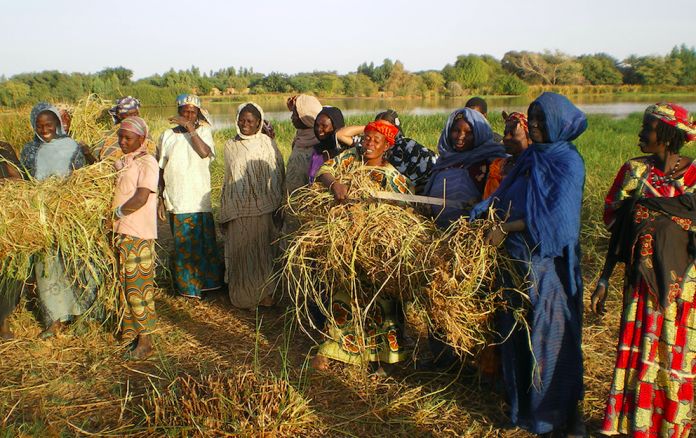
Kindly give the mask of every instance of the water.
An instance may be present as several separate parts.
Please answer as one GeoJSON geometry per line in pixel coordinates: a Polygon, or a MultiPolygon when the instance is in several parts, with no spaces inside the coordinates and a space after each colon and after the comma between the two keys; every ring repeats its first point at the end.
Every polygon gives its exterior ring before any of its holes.
{"type": "MultiPolygon", "coordinates": [[[[368,113],[373,114],[386,109],[392,109],[401,114],[422,115],[441,113],[449,113],[464,106],[469,97],[455,98],[405,99],[387,98],[368,98],[356,99],[346,98],[320,99],[322,104],[341,108],[345,116],[368,113]]],[[[646,106],[664,99],[659,96],[620,94],[596,96],[577,96],[568,98],[587,114],[603,114],[618,118],[627,117],[630,113],[643,112],[646,106]]],[[[233,125],[236,108],[242,101],[235,102],[210,103],[205,106],[211,114],[214,128],[222,129],[233,125]]],[[[531,99],[527,97],[491,97],[487,99],[489,112],[510,111],[526,111],[531,99]]],[[[278,121],[287,120],[291,117],[284,100],[260,101],[267,119],[278,121]]],[[[696,95],[685,94],[681,96],[671,96],[663,100],[671,100],[683,106],[692,113],[696,113],[696,95]]],[[[147,117],[169,117],[176,114],[174,106],[165,108],[142,108],[141,112],[147,117]]],[[[248,100],[253,100],[253,96],[245,96],[248,100]]]]}

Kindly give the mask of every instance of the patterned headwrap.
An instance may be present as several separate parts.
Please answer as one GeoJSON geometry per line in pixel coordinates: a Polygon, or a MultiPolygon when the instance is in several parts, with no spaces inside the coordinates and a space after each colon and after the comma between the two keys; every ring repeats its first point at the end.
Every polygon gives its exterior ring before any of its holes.
{"type": "Polygon", "coordinates": [[[115,106],[108,110],[109,113],[112,117],[114,124],[118,124],[120,121],[119,115],[125,114],[129,111],[134,109],[139,110],[141,105],[141,101],[131,96],[125,96],[118,99],[115,106]]]}
{"type": "Polygon", "coordinates": [[[59,112],[65,111],[66,112],[70,115],[72,115],[74,111],[73,107],[66,103],[56,103],[54,105],[59,112]]]}
{"type": "Polygon", "coordinates": [[[364,132],[366,133],[369,131],[376,131],[380,133],[385,136],[391,147],[394,145],[396,135],[399,131],[399,128],[393,125],[388,124],[380,122],[371,122],[366,125],[364,132]]]}
{"type": "Polygon", "coordinates": [[[202,108],[201,100],[198,96],[191,94],[187,95],[179,95],[176,100],[177,107],[181,107],[187,105],[192,105],[199,109],[199,120],[205,122],[209,126],[213,126],[208,111],[202,108]]]}
{"type": "MultiPolygon", "coordinates": [[[[120,125],[119,130],[123,130],[132,132],[146,140],[148,133],[148,127],[146,123],[142,118],[135,116],[129,117],[123,120],[120,125]]],[[[144,140],[139,148],[131,153],[126,154],[118,160],[113,163],[116,170],[121,170],[133,161],[137,155],[147,152],[147,144],[144,140]]]]}
{"type": "Polygon", "coordinates": [[[694,141],[696,138],[696,125],[685,108],[677,105],[673,102],[661,102],[647,107],[644,114],[649,114],[656,117],[671,126],[676,128],[685,133],[688,141],[694,141]]]}
{"type": "Polygon", "coordinates": [[[504,120],[506,122],[514,122],[518,124],[518,126],[522,127],[526,134],[528,135],[529,131],[527,115],[523,113],[519,112],[512,112],[507,114],[504,120]]]}

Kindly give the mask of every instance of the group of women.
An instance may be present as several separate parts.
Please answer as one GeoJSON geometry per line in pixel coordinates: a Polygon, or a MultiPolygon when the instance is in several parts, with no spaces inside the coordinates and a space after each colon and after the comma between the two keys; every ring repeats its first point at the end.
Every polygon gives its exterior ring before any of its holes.
{"type": "MultiPolygon", "coordinates": [[[[585,176],[583,159],[572,142],[587,129],[586,116],[561,94],[545,93],[532,102],[527,113],[503,113],[505,128],[502,144],[497,141],[478,100],[448,116],[435,152],[404,136],[398,114],[388,109],[365,126],[346,126],[340,109],[322,106],[316,98],[300,94],[287,101],[295,131],[287,168],[261,107],[252,102],[239,105],[236,114],[237,135],[224,144],[224,177],[218,221],[225,240],[223,266],[217,252],[211,200],[210,163],[216,158],[209,116],[197,96],[185,95],[177,99],[178,115],[168,120],[176,126],[162,133],[154,152],[146,123],[138,115],[139,101],[129,96],[120,99],[111,111],[115,126],[95,148],[80,146],[68,136],[56,107],[42,101],[30,113],[36,138],[22,149],[21,164],[8,145],[2,145],[1,178],[20,179],[24,171],[35,180],[64,176],[87,163],[112,159],[117,172],[112,230],[119,257],[123,340],[131,345],[128,357],[142,360],[154,352],[151,334],[155,323],[153,241],[157,236],[157,219],[168,220],[174,240],[173,270],[174,288],[182,297],[199,298],[227,283],[231,304],[240,308],[274,305],[277,285],[273,280],[282,246],[281,236],[297,229],[296,219],[280,214],[288,193],[311,183],[322,184],[340,203],[352,195],[339,176],[347,171],[363,171],[385,191],[421,194],[454,202],[430,206],[437,225],[445,227],[465,215],[473,219],[493,214],[496,223],[484,238],[489,245],[503,245],[516,264],[515,272],[501,272],[500,280],[508,306],[498,317],[499,352],[510,413],[509,435],[521,429],[540,434],[563,430],[566,436],[586,436],[580,408],[583,397],[583,359],[581,345],[583,281],[580,269],[580,215],[585,176]],[[525,328],[517,321],[514,308],[528,306],[525,328]],[[524,290],[530,303],[523,303],[516,290],[524,290]]],[[[630,434],[635,437],[685,437],[690,433],[696,358],[694,295],[696,291],[696,197],[696,164],[680,153],[682,145],[696,138],[696,127],[683,108],[667,101],[647,108],[638,140],[643,156],[628,161],[621,169],[607,197],[604,218],[612,234],[607,262],[591,301],[592,310],[601,313],[615,262],[626,263],[626,280],[617,361],[602,430],[607,435],[630,434]]],[[[69,280],[57,250],[36,263],[36,288],[46,328],[42,336],[51,336],[74,316],[84,313],[94,300],[94,282],[69,280]]],[[[374,343],[369,354],[377,375],[390,373],[390,365],[405,359],[402,303],[380,297],[365,329],[374,343]]],[[[333,325],[318,317],[326,335],[309,367],[327,370],[330,359],[356,364],[356,335],[350,321],[350,296],[329,290],[333,325]]],[[[11,337],[6,317],[18,300],[21,283],[3,281],[5,292],[0,303],[1,336],[11,337]]]]}

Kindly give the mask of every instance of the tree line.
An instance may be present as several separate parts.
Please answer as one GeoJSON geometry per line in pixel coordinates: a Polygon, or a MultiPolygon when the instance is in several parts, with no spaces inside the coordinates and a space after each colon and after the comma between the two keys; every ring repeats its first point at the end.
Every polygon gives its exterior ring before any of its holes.
{"type": "Polygon", "coordinates": [[[178,94],[195,93],[204,96],[277,93],[312,93],[321,97],[336,96],[359,97],[386,96],[461,96],[467,94],[528,95],[530,85],[618,86],[624,85],[679,86],[696,86],[696,48],[682,44],[664,56],[653,55],[643,56],[632,55],[621,61],[605,53],[575,57],[559,51],[530,52],[526,51],[510,51],[500,60],[488,55],[462,55],[441,70],[408,72],[400,61],[385,59],[381,65],[363,63],[353,72],[343,75],[332,72],[299,73],[292,75],[276,72],[264,74],[254,72],[253,68],[228,68],[203,73],[196,67],[178,71],[171,69],[162,75],[158,74],[136,81],[132,81],[133,71],[124,67],[110,67],[94,74],[50,72],[17,74],[9,78],[0,77],[0,105],[7,107],[20,107],[44,100],[56,102],[76,102],[87,94],[96,93],[107,99],[115,99],[123,95],[135,95],[147,106],[171,106],[178,94]]]}

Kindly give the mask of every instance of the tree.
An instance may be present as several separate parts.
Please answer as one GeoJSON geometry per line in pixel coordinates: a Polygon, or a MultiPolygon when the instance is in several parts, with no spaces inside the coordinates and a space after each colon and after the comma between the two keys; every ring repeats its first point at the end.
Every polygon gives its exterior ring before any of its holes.
{"type": "Polygon", "coordinates": [[[121,66],[116,67],[106,67],[96,75],[103,79],[110,79],[115,74],[118,79],[119,83],[122,85],[131,85],[131,79],[133,75],[133,71],[121,66]]]}
{"type": "Polygon", "coordinates": [[[424,83],[428,90],[439,91],[445,84],[445,80],[444,76],[440,73],[435,71],[427,71],[419,74],[422,78],[424,83]]]}
{"type": "Polygon", "coordinates": [[[582,67],[583,76],[593,85],[621,85],[623,82],[623,76],[617,66],[618,62],[616,59],[605,53],[600,53],[592,55],[584,55],[578,58],[578,60],[582,67]]]}
{"type": "Polygon", "coordinates": [[[288,79],[288,75],[281,73],[273,72],[262,79],[261,84],[268,92],[275,92],[280,93],[284,92],[289,91],[288,79]]]}
{"type": "Polygon", "coordinates": [[[454,73],[456,77],[455,81],[459,82],[462,87],[467,88],[478,88],[485,85],[489,79],[489,66],[482,58],[476,55],[469,55],[465,56],[458,56],[454,66],[454,73]]]}
{"type": "Polygon", "coordinates": [[[341,78],[343,83],[343,93],[347,96],[354,96],[356,97],[361,96],[370,97],[376,95],[378,88],[377,86],[369,77],[362,73],[349,73],[341,78]]]}
{"type": "Polygon", "coordinates": [[[682,70],[680,75],[678,75],[678,85],[696,85],[696,48],[693,47],[690,49],[683,43],[679,49],[676,45],[668,57],[672,59],[679,59],[682,64],[682,70]]]}
{"type": "Polygon", "coordinates": [[[23,104],[30,91],[29,85],[15,80],[9,80],[0,84],[0,103],[6,106],[17,107],[23,104]]]}
{"type": "Polygon", "coordinates": [[[424,86],[422,79],[416,75],[404,70],[403,64],[398,60],[394,65],[387,80],[384,85],[384,90],[394,93],[394,95],[404,97],[418,94],[422,95],[424,90],[422,89],[424,86]]]}
{"type": "Polygon", "coordinates": [[[582,67],[575,58],[560,51],[551,52],[547,50],[543,54],[530,52],[509,52],[504,55],[502,62],[503,69],[518,76],[526,82],[534,84],[547,84],[551,85],[562,84],[581,84],[586,80],[582,75],[582,67]]]}
{"type": "Polygon", "coordinates": [[[493,90],[495,94],[510,95],[526,95],[529,91],[529,86],[515,75],[507,73],[496,77],[493,84],[493,90]]]}
{"type": "Polygon", "coordinates": [[[635,74],[638,79],[640,84],[647,85],[673,85],[678,83],[683,71],[683,64],[681,59],[669,57],[664,58],[660,56],[646,56],[638,58],[634,66],[635,70],[635,74]]]}

